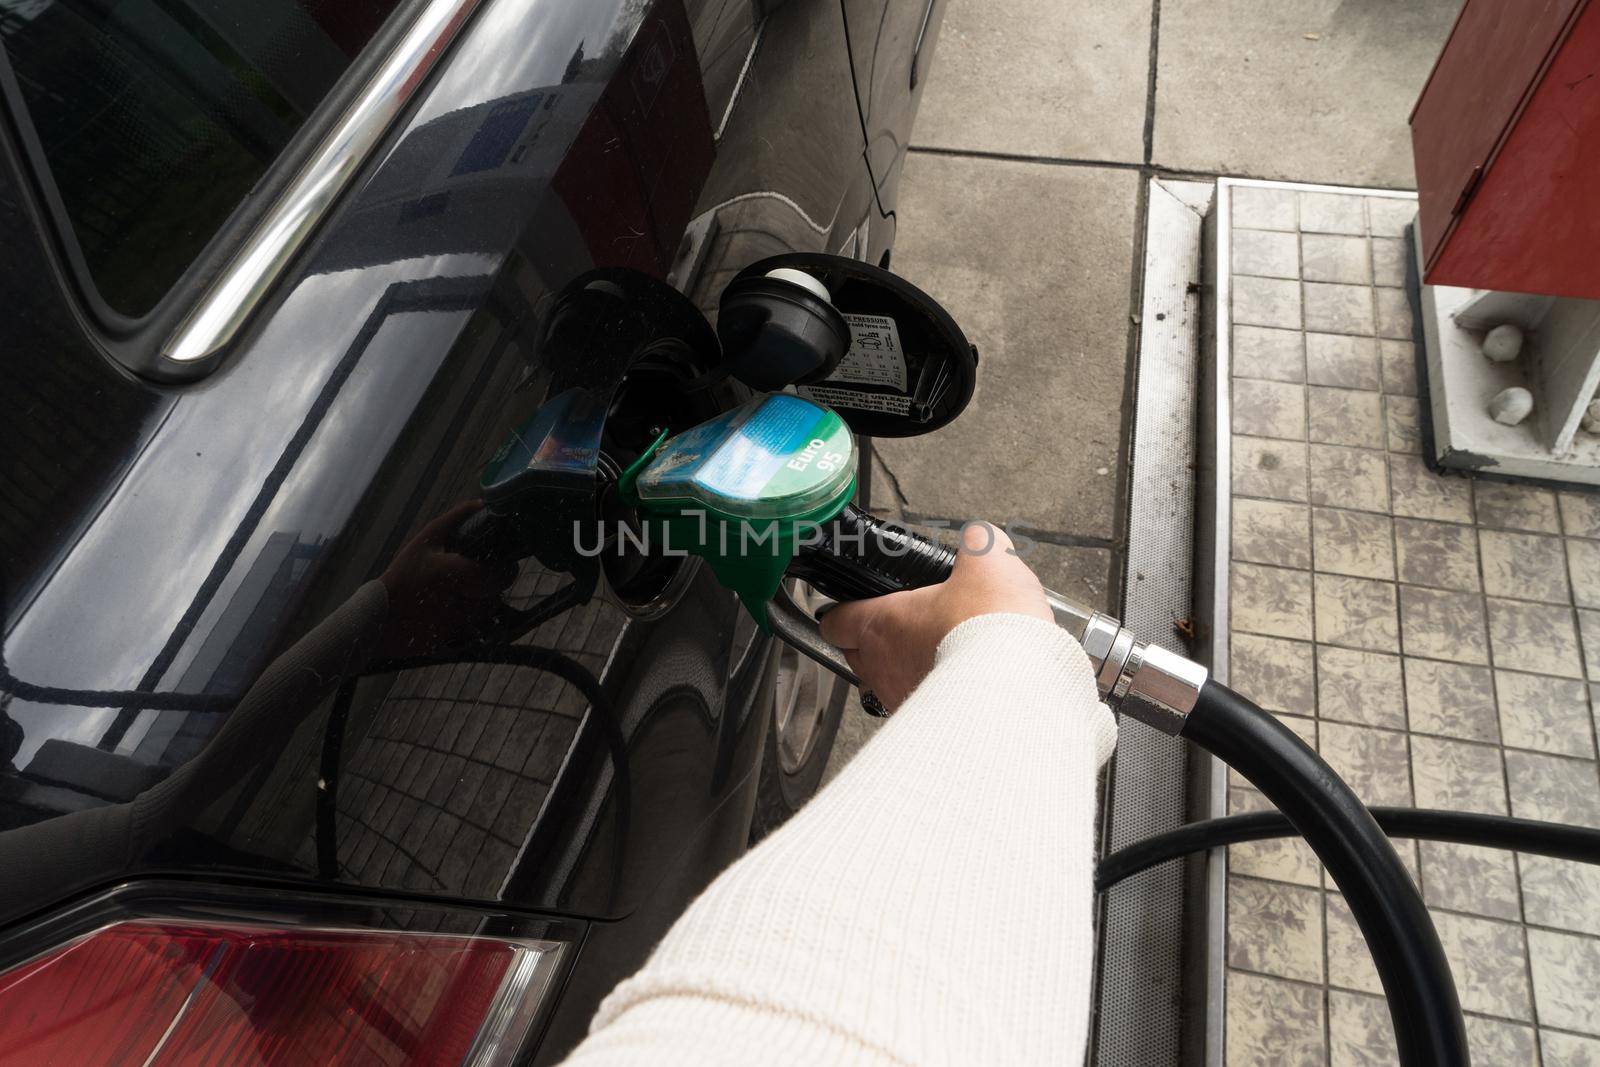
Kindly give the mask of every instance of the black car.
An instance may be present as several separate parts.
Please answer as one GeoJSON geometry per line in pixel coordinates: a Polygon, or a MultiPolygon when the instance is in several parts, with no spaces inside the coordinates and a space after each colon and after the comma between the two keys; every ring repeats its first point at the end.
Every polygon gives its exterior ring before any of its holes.
{"type": "Polygon", "coordinates": [[[621,550],[596,556],[570,550],[573,513],[595,505],[626,526],[626,508],[579,491],[669,430],[686,428],[749,395],[714,371],[717,296],[742,267],[774,254],[817,250],[888,265],[896,187],[943,10],[931,0],[2,0],[0,256],[0,594],[5,622],[0,702],[0,1061],[23,1063],[495,1063],[557,1060],[580,1038],[600,998],[639,963],[693,895],[817,788],[849,690],[774,643],[695,560],[621,550]],[[505,441],[527,446],[542,477],[500,485],[493,460],[505,441]]]}

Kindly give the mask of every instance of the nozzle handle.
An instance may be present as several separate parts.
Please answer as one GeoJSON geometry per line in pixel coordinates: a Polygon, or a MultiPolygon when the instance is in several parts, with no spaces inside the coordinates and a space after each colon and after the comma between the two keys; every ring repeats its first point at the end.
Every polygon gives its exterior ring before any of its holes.
{"type": "MultiPolygon", "coordinates": [[[[807,582],[824,595],[839,601],[859,600],[939,583],[948,578],[954,566],[956,551],[908,529],[884,521],[850,504],[803,547],[787,570],[788,575],[807,582]]],[[[1056,621],[1076,639],[1083,642],[1096,610],[1048,589],[1045,594],[1056,621]]]]}
{"type": "Polygon", "coordinates": [[[506,521],[485,507],[470,514],[454,532],[450,539],[450,549],[475,560],[484,561],[502,556],[503,543],[506,539],[506,521]]]}
{"type": "Polygon", "coordinates": [[[908,529],[886,523],[852,504],[848,506],[801,548],[787,571],[830,598],[841,601],[865,599],[894,592],[936,584],[949,577],[956,559],[956,552],[908,529]]]}

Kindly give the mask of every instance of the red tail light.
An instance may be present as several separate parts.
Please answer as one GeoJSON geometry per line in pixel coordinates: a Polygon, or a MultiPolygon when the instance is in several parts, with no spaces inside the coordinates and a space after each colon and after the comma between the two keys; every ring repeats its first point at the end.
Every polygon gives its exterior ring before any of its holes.
{"type": "Polygon", "coordinates": [[[385,930],[343,929],[138,919],[111,923],[0,975],[0,1065],[196,1065],[249,1064],[476,1065],[508,1062],[527,1032],[559,947],[551,942],[385,930]]]}

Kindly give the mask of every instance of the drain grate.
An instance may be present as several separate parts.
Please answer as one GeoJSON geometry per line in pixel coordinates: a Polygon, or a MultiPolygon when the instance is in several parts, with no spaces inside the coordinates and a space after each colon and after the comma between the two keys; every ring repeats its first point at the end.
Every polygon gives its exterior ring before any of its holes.
{"type": "MultiPolygon", "coordinates": [[[[1177,627],[1190,613],[1194,567],[1195,494],[1200,366],[1202,236],[1213,187],[1208,184],[1154,180],[1150,181],[1134,438],[1124,622],[1149,641],[1189,655],[1177,627]]],[[[1183,865],[1168,864],[1127,880],[1107,894],[1102,912],[1095,1062],[1109,1067],[1177,1065],[1183,1050],[1185,892],[1183,865]]],[[[1186,746],[1131,719],[1123,719],[1107,803],[1106,847],[1112,850],[1186,822],[1186,746]]]]}

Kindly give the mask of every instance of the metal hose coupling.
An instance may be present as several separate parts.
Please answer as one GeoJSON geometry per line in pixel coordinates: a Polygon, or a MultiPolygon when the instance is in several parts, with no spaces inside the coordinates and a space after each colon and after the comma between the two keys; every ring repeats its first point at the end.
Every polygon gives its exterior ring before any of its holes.
{"type": "MultiPolygon", "coordinates": [[[[1194,708],[1210,673],[1205,667],[1159,646],[1140,643],[1131,631],[1114,618],[1095,611],[1081,626],[1080,642],[1094,667],[1100,696],[1113,710],[1175,737],[1183,730],[1189,714],[1194,708]]],[[[1061,607],[1052,600],[1060,622],[1061,607]]]]}

